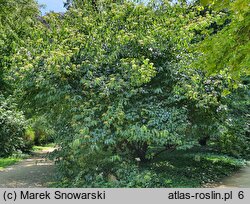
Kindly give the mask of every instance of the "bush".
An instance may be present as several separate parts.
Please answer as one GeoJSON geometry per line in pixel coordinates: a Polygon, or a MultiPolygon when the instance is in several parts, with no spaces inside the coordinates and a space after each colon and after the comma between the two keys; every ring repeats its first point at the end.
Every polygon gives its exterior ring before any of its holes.
{"type": "MultiPolygon", "coordinates": [[[[222,134],[219,130],[227,114],[224,110],[223,90],[228,84],[219,76],[207,78],[204,72],[194,69],[194,74],[189,69],[191,58],[196,58],[190,52],[194,35],[191,30],[199,24],[203,17],[196,15],[186,3],[172,4],[165,1],[159,1],[146,5],[133,3],[129,0],[122,3],[105,4],[93,10],[91,5],[82,8],[77,6],[70,8],[64,15],[51,13],[43,17],[43,24],[37,26],[33,34],[14,57],[14,62],[18,68],[15,76],[20,85],[18,90],[23,93],[22,100],[37,114],[46,114],[55,128],[56,135],[55,140],[59,148],[55,155],[63,180],[81,185],[83,181],[87,185],[92,186],[106,181],[109,176],[113,178],[119,174],[121,179],[127,177],[125,185],[149,187],[159,183],[149,184],[158,181],[155,174],[149,171],[139,171],[130,161],[127,169],[118,164],[137,158],[141,163],[145,163],[160,153],[154,150],[165,149],[189,149],[199,142],[205,145],[210,138],[218,139],[222,134]],[[101,12],[96,12],[99,8],[101,12]]],[[[36,144],[44,142],[46,135],[46,122],[42,121],[33,126],[36,144]]],[[[214,20],[212,15],[206,23],[200,23],[206,27],[214,20]]]]}
{"type": "Polygon", "coordinates": [[[236,156],[240,156],[249,157],[250,153],[250,123],[249,125],[250,117],[249,111],[250,109],[250,96],[249,92],[250,84],[250,77],[245,77],[242,81],[238,88],[234,90],[226,97],[228,108],[228,113],[227,118],[224,122],[224,127],[222,130],[223,133],[218,143],[218,146],[221,151],[228,154],[236,156]]]}
{"type": "Polygon", "coordinates": [[[34,144],[40,146],[38,145],[43,145],[54,142],[53,141],[53,139],[54,131],[50,124],[49,125],[48,121],[45,116],[39,116],[41,117],[36,117],[32,119],[32,124],[31,124],[34,135],[34,144]]]}
{"type": "MultiPolygon", "coordinates": [[[[46,26],[36,34],[40,36],[42,46],[38,45],[36,39],[29,39],[25,47],[20,50],[20,54],[15,57],[18,62],[22,56],[21,62],[16,66],[21,67],[28,61],[27,69],[23,68],[18,73],[21,84],[22,92],[27,104],[32,105],[35,110],[48,115],[56,129],[56,142],[61,148],[57,155],[62,173],[67,178],[75,178],[81,173],[81,169],[89,169],[90,174],[94,172],[97,164],[100,169],[113,168],[109,161],[116,157],[128,158],[133,159],[138,158],[144,163],[153,156],[154,152],[150,154],[148,150],[153,146],[168,147],[190,148],[194,142],[186,133],[190,125],[187,119],[187,111],[186,106],[182,104],[181,97],[175,90],[177,83],[186,75],[181,70],[181,58],[179,53],[185,53],[191,37],[185,32],[185,26],[193,16],[188,16],[185,8],[180,5],[173,5],[166,3],[161,8],[154,5],[145,6],[129,2],[121,4],[115,4],[105,7],[105,12],[93,12],[92,8],[72,9],[65,13],[63,17],[57,14],[50,14],[44,17],[52,29],[49,33],[46,26]],[[31,56],[38,56],[32,59],[26,54],[28,49],[31,56]],[[111,152],[106,157],[102,157],[103,152],[111,152]],[[52,37],[54,42],[46,41],[52,37]],[[172,25],[171,20],[177,23],[172,25]],[[27,56],[27,60],[23,60],[27,56]]],[[[42,132],[36,132],[42,136],[42,132]]]]}
{"type": "Polygon", "coordinates": [[[0,148],[0,157],[7,156],[8,156],[17,151],[20,150],[24,149],[26,145],[24,139],[26,122],[24,116],[22,112],[16,110],[16,105],[9,99],[5,99],[1,94],[0,96],[0,143],[1,141],[0,148]]]}
{"type": "Polygon", "coordinates": [[[25,147],[24,149],[23,147],[23,151],[28,152],[35,144],[35,133],[31,127],[27,127],[25,131],[24,137],[25,147]]]}

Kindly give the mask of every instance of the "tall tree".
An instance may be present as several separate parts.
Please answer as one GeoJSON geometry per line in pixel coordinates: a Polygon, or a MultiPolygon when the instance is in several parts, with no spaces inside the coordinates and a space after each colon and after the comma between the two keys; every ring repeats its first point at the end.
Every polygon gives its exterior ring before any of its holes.
{"type": "Polygon", "coordinates": [[[203,42],[201,44],[199,48],[201,50],[202,54],[199,62],[205,70],[206,70],[210,73],[228,73],[231,78],[236,79],[240,79],[241,76],[249,75],[250,59],[250,9],[249,0],[232,0],[234,1],[227,0],[223,1],[215,0],[216,1],[208,0],[202,0],[201,3],[214,9],[218,11],[223,10],[227,10],[231,22],[215,35],[210,36],[203,42]]]}
{"type": "Polygon", "coordinates": [[[25,40],[32,35],[33,26],[39,13],[38,7],[36,2],[32,0],[22,0],[18,1],[14,0],[0,0],[0,156],[9,156],[15,151],[24,149],[27,146],[24,140],[25,124],[25,119],[23,114],[17,107],[14,94],[15,80],[12,64],[15,54],[19,54],[19,48],[25,44],[25,40]]]}
{"type": "Polygon", "coordinates": [[[37,17],[39,13],[38,6],[36,2],[32,0],[22,0],[18,1],[12,0],[0,0],[0,59],[0,92],[6,90],[10,91],[10,87],[8,83],[5,78],[4,73],[9,70],[11,64],[12,56],[16,51],[18,47],[24,44],[26,39],[32,32],[32,27],[35,22],[37,17]]]}

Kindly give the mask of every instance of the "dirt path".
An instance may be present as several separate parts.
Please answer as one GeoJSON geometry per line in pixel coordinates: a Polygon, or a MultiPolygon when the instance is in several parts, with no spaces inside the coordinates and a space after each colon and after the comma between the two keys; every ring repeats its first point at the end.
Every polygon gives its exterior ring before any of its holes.
{"type": "Polygon", "coordinates": [[[227,187],[235,187],[246,188],[250,188],[250,161],[248,161],[246,167],[242,168],[241,170],[230,177],[225,178],[218,187],[226,188],[227,187]]]}
{"type": "Polygon", "coordinates": [[[51,152],[55,149],[52,148],[45,151],[42,151],[37,153],[31,158],[22,161],[3,170],[0,170],[0,188],[6,187],[21,188],[30,188],[47,187],[54,179],[54,167],[53,162],[48,160],[46,157],[47,153],[51,152]]]}
{"type": "Polygon", "coordinates": [[[241,169],[236,173],[231,176],[227,177],[224,179],[219,183],[208,183],[201,187],[206,188],[250,188],[250,161],[248,161],[246,165],[246,166],[241,169]]]}

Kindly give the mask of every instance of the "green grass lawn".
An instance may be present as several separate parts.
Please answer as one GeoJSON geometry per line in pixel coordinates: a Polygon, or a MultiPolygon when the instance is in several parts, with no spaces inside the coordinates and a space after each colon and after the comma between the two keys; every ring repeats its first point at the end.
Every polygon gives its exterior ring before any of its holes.
{"type": "MultiPolygon", "coordinates": [[[[31,156],[27,154],[18,154],[18,155],[7,158],[0,158],[0,170],[2,170],[7,167],[16,163],[17,162],[22,161],[20,160],[25,159],[31,156]]],[[[50,149],[50,148],[56,146],[52,143],[50,144],[49,144],[42,146],[33,146],[32,150],[35,152],[50,149]]]]}
{"type": "Polygon", "coordinates": [[[0,170],[3,170],[4,168],[14,164],[19,161],[21,161],[21,158],[0,158],[0,170]]]}
{"type": "Polygon", "coordinates": [[[34,146],[32,147],[32,151],[36,152],[39,151],[45,151],[51,149],[53,147],[55,147],[55,144],[51,143],[49,144],[47,144],[43,146],[34,146]]]}
{"type": "MultiPolygon", "coordinates": [[[[7,167],[16,163],[17,162],[22,161],[20,160],[25,159],[31,156],[27,154],[18,154],[11,157],[7,158],[0,158],[0,170],[2,170],[7,167]]],[[[32,150],[35,152],[40,151],[46,150],[52,148],[50,147],[54,147],[54,144],[52,143],[50,144],[49,144],[42,146],[33,146],[32,150]]]]}

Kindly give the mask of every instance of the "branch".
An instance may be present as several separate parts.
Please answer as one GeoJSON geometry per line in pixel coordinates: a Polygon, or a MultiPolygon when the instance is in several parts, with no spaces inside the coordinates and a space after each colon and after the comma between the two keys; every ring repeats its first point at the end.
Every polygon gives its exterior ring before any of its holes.
{"type": "Polygon", "coordinates": [[[162,153],[166,151],[174,152],[172,151],[176,150],[177,145],[170,145],[172,146],[167,145],[166,148],[158,152],[154,155],[154,158],[161,154],[162,153]]]}

